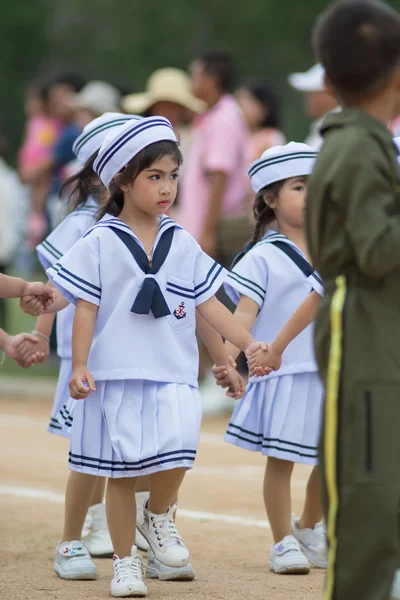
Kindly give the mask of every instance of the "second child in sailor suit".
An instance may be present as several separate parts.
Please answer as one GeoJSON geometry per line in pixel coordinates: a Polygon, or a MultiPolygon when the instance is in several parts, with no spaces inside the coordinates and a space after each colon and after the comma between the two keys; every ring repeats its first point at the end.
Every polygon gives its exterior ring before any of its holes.
{"type": "MultiPolygon", "coordinates": [[[[326,566],[325,534],[321,524],[322,510],[319,485],[318,444],[323,394],[313,350],[313,330],[309,327],[287,348],[279,374],[273,372],[267,377],[251,377],[245,395],[239,402],[232,416],[225,439],[236,446],[268,456],[264,481],[264,502],[274,538],[270,563],[271,569],[278,573],[308,573],[311,563],[320,567],[326,566]],[[291,517],[290,500],[290,483],[294,463],[315,465],[309,480],[303,514],[299,521],[291,517]]],[[[269,149],[249,167],[249,175],[256,195],[255,210],[256,224],[250,248],[234,266],[225,283],[227,293],[237,305],[235,316],[256,337],[273,340],[296,309],[310,293],[311,287],[308,279],[313,270],[307,260],[307,249],[304,238],[304,210],[307,179],[314,165],[316,154],[308,145],[293,143],[269,149]],[[269,229],[275,220],[277,231],[269,229]]],[[[234,360],[239,351],[227,343],[228,352],[234,360]]]]}
{"type": "MultiPolygon", "coordinates": [[[[235,322],[231,314],[214,296],[225,278],[224,269],[203,252],[195,240],[165,214],[176,198],[178,172],[181,161],[176,135],[167,119],[153,116],[135,124],[128,123],[105,141],[95,162],[95,170],[110,191],[110,196],[103,208],[98,222],[48,273],[52,281],[76,307],[72,346],[73,374],[70,383],[71,396],[82,401],[77,403],[71,440],[70,468],[79,472],[109,477],[106,502],[108,523],[115,551],[114,570],[111,593],[115,597],[147,594],[142,577],[142,563],[134,545],[136,513],[132,502],[137,476],[151,474],[151,491],[143,522],[138,525],[159,562],[171,567],[183,567],[189,562],[189,553],[174,523],[175,499],[187,469],[193,466],[198,443],[201,419],[201,402],[197,387],[198,353],[195,334],[196,312],[219,334],[245,350],[254,344],[254,338],[235,322]]],[[[232,389],[240,389],[240,378],[233,368],[227,368],[232,389]]],[[[223,365],[229,362],[224,350],[223,365]]]]}

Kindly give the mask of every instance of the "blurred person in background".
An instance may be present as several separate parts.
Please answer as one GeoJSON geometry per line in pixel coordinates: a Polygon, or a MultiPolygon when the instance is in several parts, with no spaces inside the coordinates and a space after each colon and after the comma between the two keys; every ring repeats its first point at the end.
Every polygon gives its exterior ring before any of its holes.
{"type": "MultiPolygon", "coordinates": [[[[7,274],[12,264],[18,249],[26,234],[26,224],[29,211],[29,196],[27,188],[22,184],[16,171],[9,166],[6,161],[7,155],[7,140],[0,132],[0,273],[7,274]]],[[[4,299],[0,299],[0,327],[7,329],[7,321],[6,302],[4,299]]]]}
{"type": "MultiPolygon", "coordinates": [[[[148,79],[145,92],[130,94],[124,97],[122,101],[122,108],[126,113],[137,114],[147,117],[152,116],[163,116],[169,120],[179,136],[181,149],[184,159],[189,153],[191,142],[191,124],[195,116],[206,109],[206,105],[192,94],[190,87],[190,79],[187,73],[177,68],[168,67],[156,70],[148,79]]],[[[185,164],[184,160],[183,169],[185,164]]]]}
{"type": "Polygon", "coordinates": [[[40,242],[48,228],[54,226],[53,208],[57,203],[57,199],[63,176],[63,169],[74,157],[72,146],[80,131],[74,120],[75,112],[71,104],[72,97],[83,88],[84,82],[81,77],[74,75],[61,75],[52,80],[48,86],[48,106],[49,112],[53,117],[61,122],[62,126],[59,136],[53,147],[50,155],[42,160],[30,173],[29,178],[25,180],[32,185],[46,177],[51,177],[51,184],[50,193],[45,197],[37,198],[32,205],[32,210],[29,221],[30,236],[36,243],[40,242]]]}
{"type": "Polygon", "coordinates": [[[30,191],[32,212],[29,230],[30,234],[28,241],[29,248],[32,250],[35,246],[37,239],[44,235],[47,225],[45,220],[37,214],[41,214],[43,205],[49,193],[51,185],[51,176],[49,171],[43,172],[36,177],[37,170],[42,164],[50,159],[52,150],[60,134],[63,122],[49,114],[49,89],[47,85],[31,86],[27,91],[25,103],[25,113],[27,119],[23,144],[19,152],[18,163],[19,174],[22,182],[30,183],[30,191]]]}
{"type": "Polygon", "coordinates": [[[118,112],[120,108],[121,98],[121,93],[116,87],[104,81],[91,81],[83,87],[81,91],[71,98],[71,104],[75,111],[74,119],[79,129],[83,130],[83,128],[96,118],[107,112],[118,112]]]}
{"type": "Polygon", "coordinates": [[[257,159],[266,150],[274,146],[282,145],[286,145],[286,139],[281,130],[281,121],[280,116],[281,112],[280,101],[272,87],[264,80],[260,77],[252,77],[245,80],[236,90],[235,95],[237,101],[245,119],[250,133],[248,144],[248,166],[257,159]]]}
{"type": "Polygon", "coordinates": [[[180,206],[178,220],[186,230],[194,236],[205,252],[214,257],[225,266],[229,267],[233,258],[248,238],[250,227],[246,227],[247,220],[245,202],[248,187],[246,170],[247,165],[248,130],[240,109],[230,91],[233,85],[235,67],[233,58],[229,53],[211,50],[198,55],[190,66],[192,93],[207,105],[207,110],[194,121],[192,147],[187,160],[180,190],[180,206]]]}
{"type": "Polygon", "coordinates": [[[313,120],[308,137],[306,138],[305,143],[317,150],[321,148],[323,141],[320,131],[321,126],[324,119],[327,114],[335,110],[339,110],[337,101],[326,89],[324,82],[325,72],[321,64],[316,64],[307,71],[303,73],[294,73],[290,75],[288,79],[291,86],[295,89],[304,93],[305,107],[305,112],[308,117],[313,120]]]}
{"type": "MultiPolygon", "coordinates": [[[[90,81],[84,86],[80,92],[71,97],[70,104],[74,111],[74,122],[80,132],[85,126],[105,113],[115,113],[120,111],[121,93],[116,87],[104,81],[90,81]]],[[[74,175],[81,168],[74,155],[72,160],[66,164],[63,170],[63,177],[62,183],[74,175]]],[[[63,218],[66,214],[67,210],[65,194],[58,199],[59,211],[59,217],[63,218]]],[[[57,218],[57,226],[61,218],[57,218]]]]}

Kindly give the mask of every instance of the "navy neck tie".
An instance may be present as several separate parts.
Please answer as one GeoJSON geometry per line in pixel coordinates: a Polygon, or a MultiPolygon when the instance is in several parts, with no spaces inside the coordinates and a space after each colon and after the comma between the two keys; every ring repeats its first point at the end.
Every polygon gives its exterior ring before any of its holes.
{"type": "Polygon", "coordinates": [[[154,252],[152,264],[150,266],[146,253],[136,240],[126,232],[114,227],[109,227],[118,236],[128,249],[139,266],[146,276],[142,286],[131,308],[131,312],[138,314],[150,314],[150,310],[156,319],[171,314],[168,305],[158,284],[154,277],[158,272],[164,263],[168,255],[172,243],[174,232],[174,227],[168,228],[162,235],[154,252]]]}

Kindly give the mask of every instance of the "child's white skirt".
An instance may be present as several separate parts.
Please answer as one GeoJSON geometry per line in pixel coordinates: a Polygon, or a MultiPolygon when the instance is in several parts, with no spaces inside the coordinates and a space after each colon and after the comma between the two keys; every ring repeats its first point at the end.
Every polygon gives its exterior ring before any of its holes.
{"type": "Polygon", "coordinates": [[[61,361],[58,381],[50,420],[47,431],[56,435],[64,437],[70,437],[73,418],[73,412],[75,401],[70,398],[69,383],[72,372],[72,360],[64,358],[61,361]]]}
{"type": "Polygon", "coordinates": [[[185,384],[163,383],[140,380],[115,380],[111,381],[96,381],[96,391],[83,401],[77,401],[75,406],[69,460],[70,470],[113,478],[135,477],[176,468],[191,468],[195,459],[200,434],[201,416],[201,399],[197,389],[185,384]]]}
{"type": "Polygon", "coordinates": [[[238,403],[231,418],[225,438],[226,441],[247,450],[258,451],[265,455],[292,462],[314,465],[318,463],[318,449],[324,392],[318,373],[301,373],[299,374],[279,376],[249,384],[245,395],[238,403]]]}

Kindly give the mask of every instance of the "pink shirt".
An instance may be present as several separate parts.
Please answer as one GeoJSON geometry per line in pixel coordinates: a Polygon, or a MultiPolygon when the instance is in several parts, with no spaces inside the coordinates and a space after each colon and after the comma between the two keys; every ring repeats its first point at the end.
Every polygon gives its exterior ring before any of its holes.
{"type": "Polygon", "coordinates": [[[186,230],[198,240],[201,234],[206,213],[209,196],[208,176],[210,172],[223,172],[228,176],[226,189],[222,205],[222,213],[224,217],[240,215],[246,213],[245,202],[247,187],[247,163],[248,131],[238,106],[232,96],[224,95],[215,106],[197,118],[194,124],[191,151],[186,161],[183,178],[180,186],[179,207],[177,220],[186,230]]]}
{"type": "Polygon", "coordinates": [[[44,160],[50,157],[52,149],[60,133],[62,126],[60,122],[54,118],[43,115],[38,115],[31,118],[27,123],[24,143],[20,151],[19,158],[20,169],[22,170],[34,168],[44,160]]]}

